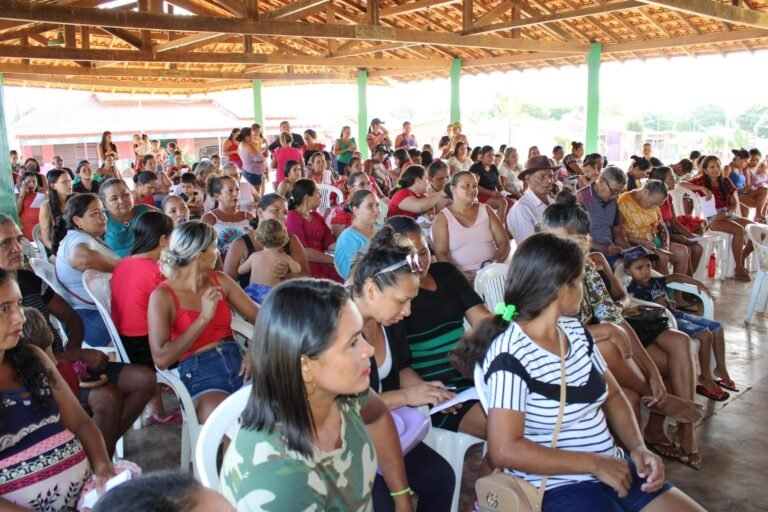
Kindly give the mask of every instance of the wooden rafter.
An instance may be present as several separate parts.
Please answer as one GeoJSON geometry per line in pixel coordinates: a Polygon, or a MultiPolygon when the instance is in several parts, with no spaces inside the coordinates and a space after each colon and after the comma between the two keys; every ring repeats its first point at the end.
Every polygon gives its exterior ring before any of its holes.
{"type": "Polygon", "coordinates": [[[670,9],[686,13],[718,20],[726,23],[730,23],[768,30],[768,13],[766,13],[742,7],[737,7],[716,1],[704,0],[640,0],[642,3],[670,9]]]}

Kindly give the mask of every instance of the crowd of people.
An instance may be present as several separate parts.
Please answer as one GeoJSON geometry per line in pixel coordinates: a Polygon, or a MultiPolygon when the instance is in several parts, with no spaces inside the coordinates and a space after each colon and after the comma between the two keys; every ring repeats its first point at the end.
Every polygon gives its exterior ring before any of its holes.
{"type": "MultiPolygon", "coordinates": [[[[120,172],[114,162],[121,159],[108,131],[98,145],[99,165],[53,159],[54,168],[43,174],[38,161],[11,153],[19,223],[0,213],[0,509],[67,510],[75,504],[90,473],[100,482],[112,476],[115,444],[142,413],[154,423],[180,422],[178,411],[165,411],[154,370],[176,367],[203,423],[224,399],[249,382],[253,388],[241,424],[222,458],[220,492],[237,509],[412,510],[415,493],[420,511],[449,511],[456,474],[443,457],[423,442],[402,449],[390,410],[442,403],[474,385],[475,364],[482,367],[489,410],[473,399],[431,416],[432,426],[489,440],[479,477],[496,468],[545,488],[543,510],[703,510],[665,480],[662,458],[699,469],[704,462],[694,427],[703,414],[695,395],[722,402],[739,389],[728,372],[724,326],[701,316],[697,296],[666,290],[675,281],[707,287],[693,278],[704,254],[697,237],[707,229],[731,234],[736,280],[750,281],[746,260],[752,249],[744,227],[767,218],[768,176],[759,150],[734,149],[731,162],[696,152],[672,165],[663,165],[646,145],[624,170],[574,141],[568,153],[557,145],[550,156],[531,146],[523,163],[515,147],[470,146],[460,123],[452,123],[435,147],[419,144],[409,121],[393,139],[381,119],[375,118],[364,141],[372,156],[365,160],[347,125],[327,148],[312,130],[294,134],[286,121],[269,145],[258,124],[233,130],[218,155],[187,165],[181,148],[136,135],[131,172],[120,172]],[[82,282],[87,269],[111,273],[111,317],[131,362],[113,362],[100,349],[111,343],[108,328],[82,282]],[[491,311],[472,287],[477,275],[492,263],[509,263],[503,302],[491,311]],[[679,186],[715,203],[717,213],[703,219],[676,209],[670,193],[679,186]],[[60,296],[27,267],[31,239],[43,247],[64,295],[60,296]],[[230,324],[235,313],[256,326],[245,352],[235,340],[230,324]],[[557,445],[552,447],[561,384],[569,391],[557,445]],[[665,428],[668,417],[677,423],[674,435],[665,428]],[[673,314],[678,328],[671,328],[665,309],[673,314]]],[[[157,492],[150,478],[108,493],[96,510],[114,510],[133,493],[157,492]]],[[[174,475],[158,475],[183,494],[219,501],[174,475]]]]}

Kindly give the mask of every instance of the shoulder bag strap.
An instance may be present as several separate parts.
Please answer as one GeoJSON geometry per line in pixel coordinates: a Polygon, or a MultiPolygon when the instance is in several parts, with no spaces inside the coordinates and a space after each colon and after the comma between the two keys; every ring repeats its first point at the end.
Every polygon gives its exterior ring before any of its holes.
{"type": "MultiPolygon", "coordinates": [[[[562,331],[558,329],[559,335],[561,358],[560,357],[561,375],[560,398],[558,415],[551,443],[549,448],[556,448],[557,441],[561,429],[564,413],[566,397],[566,362],[565,335],[562,331]]],[[[549,476],[544,476],[540,483],[538,495],[538,502],[535,510],[541,510],[544,494],[549,476]]]]}
{"type": "Polygon", "coordinates": [[[56,266],[54,264],[54,272],[55,278],[60,286],[69,294],[76,299],[88,305],[93,306],[97,305],[93,302],[83,298],[68,288],[59,277],[56,266]]]}

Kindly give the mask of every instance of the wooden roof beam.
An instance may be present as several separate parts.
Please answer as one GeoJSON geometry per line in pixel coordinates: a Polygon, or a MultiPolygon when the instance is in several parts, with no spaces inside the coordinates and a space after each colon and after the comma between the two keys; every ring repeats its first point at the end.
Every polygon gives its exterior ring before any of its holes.
{"type": "Polygon", "coordinates": [[[284,19],[290,17],[294,17],[299,14],[302,17],[309,14],[309,11],[317,12],[313,10],[316,8],[325,6],[329,0],[297,0],[286,5],[270,11],[260,16],[260,20],[273,20],[284,19]]]}
{"type": "Polygon", "coordinates": [[[485,14],[474,20],[473,27],[480,27],[488,25],[497,20],[503,15],[515,7],[517,3],[515,0],[503,0],[498,4],[489,10],[485,14]]]}
{"type": "Polygon", "coordinates": [[[212,53],[208,52],[172,52],[158,53],[137,51],[92,49],[88,50],[63,48],[22,47],[14,45],[0,45],[0,58],[24,58],[46,60],[60,60],[75,61],[80,60],[123,63],[131,62],[152,63],[161,63],[238,64],[266,64],[345,67],[375,67],[414,68],[434,66],[449,66],[449,59],[400,59],[390,58],[386,59],[362,58],[355,57],[332,59],[323,56],[305,55],[244,54],[235,52],[212,53]]]}
{"type": "Polygon", "coordinates": [[[390,44],[383,44],[360,48],[342,49],[337,48],[335,52],[331,54],[331,58],[352,57],[370,54],[371,53],[388,51],[415,46],[415,44],[392,43],[390,44]]]}
{"type": "MultiPolygon", "coordinates": [[[[441,46],[564,53],[589,51],[588,45],[581,44],[518,40],[484,35],[460,35],[455,33],[420,30],[411,30],[369,25],[359,25],[351,26],[277,21],[259,22],[243,19],[195,16],[175,16],[163,14],[105,9],[80,8],[38,4],[31,4],[17,0],[0,0],[0,6],[6,5],[6,9],[0,9],[0,19],[32,20],[46,22],[80,25],[95,25],[123,29],[130,28],[146,30],[170,30],[188,32],[204,32],[293,37],[312,39],[355,39],[373,41],[423,44],[441,46]]],[[[597,6],[604,10],[620,4],[626,8],[635,1],[597,6]]],[[[540,23],[532,20],[521,20],[526,26],[540,23]]],[[[584,9],[575,10],[583,16],[584,9]]],[[[491,27],[484,27],[479,30],[486,30],[491,27]]]]}
{"type": "Polygon", "coordinates": [[[463,34],[468,35],[484,34],[506,30],[521,28],[555,22],[568,20],[601,14],[636,8],[642,4],[638,1],[634,0],[624,0],[616,2],[603,4],[585,8],[565,11],[560,11],[547,15],[523,19],[518,21],[504,22],[469,29],[462,32],[463,34]]]}
{"type": "Polygon", "coordinates": [[[714,1],[690,0],[638,0],[645,4],[687,13],[702,17],[715,19],[725,23],[730,23],[768,30],[768,13],[730,5],[714,1]]]}
{"type": "Polygon", "coordinates": [[[458,3],[462,0],[418,0],[416,1],[405,2],[401,4],[381,9],[380,12],[380,17],[390,17],[404,14],[408,14],[429,8],[440,7],[458,3]]]}
{"type": "Polygon", "coordinates": [[[170,4],[183,9],[198,16],[218,16],[231,17],[232,15],[228,10],[213,4],[208,3],[204,5],[202,5],[191,0],[165,0],[170,4]]]}
{"type": "Polygon", "coordinates": [[[104,31],[113,36],[125,42],[136,49],[141,50],[142,48],[142,41],[140,37],[127,30],[117,28],[103,27],[99,27],[104,31]]]}
{"type": "Polygon", "coordinates": [[[188,51],[192,46],[197,47],[207,44],[212,44],[215,40],[228,39],[233,36],[230,34],[198,33],[167,41],[169,42],[154,44],[153,51],[160,53],[175,49],[184,48],[188,51]]]}
{"type": "Polygon", "coordinates": [[[632,52],[634,51],[655,50],[682,46],[711,44],[723,42],[748,40],[749,39],[764,38],[766,35],[762,29],[746,29],[740,30],[704,33],[696,36],[681,36],[669,38],[660,38],[606,45],[603,48],[603,53],[632,52]]]}
{"type": "Polygon", "coordinates": [[[3,33],[0,33],[0,42],[18,39],[25,36],[29,36],[56,29],[61,27],[57,24],[45,23],[35,23],[31,24],[24,24],[23,27],[7,31],[3,33]]]}

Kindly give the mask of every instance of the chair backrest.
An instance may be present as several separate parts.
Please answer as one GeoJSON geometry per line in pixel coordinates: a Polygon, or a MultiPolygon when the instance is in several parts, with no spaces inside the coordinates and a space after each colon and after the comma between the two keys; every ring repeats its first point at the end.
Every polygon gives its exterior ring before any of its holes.
{"type": "Polygon", "coordinates": [[[61,286],[56,277],[55,266],[47,260],[42,258],[30,258],[30,264],[35,274],[39,277],[50,287],[70,304],[75,303],[75,299],[61,286]]]}
{"type": "Polygon", "coordinates": [[[220,404],[216,408],[207,419],[203,425],[196,443],[194,460],[195,474],[203,485],[214,490],[218,490],[219,475],[217,468],[217,452],[223,437],[245,409],[248,399],[251,395],[252,386],[248,384],[228,397],[220,404]]]}
{"type": "Polygon", "coordinates": [[[41,230],[40,223],[34,226],[32,233],[34,243],[42,259],[46,259],[47,251],[46,253],[46,248],[42,241],[40,237],[41,235],[41,230]]]}
{"type": "Polygon", "coordinates": [[[484,375],[480,364],[476,364],[474,368],[474,373],[473,375],[476,392],[479,400],[486,414],[488,410],[488,399],[486,394],[485,385],[484,375]]]}
{"type": "Polygon", "coordinates": [[[676,215],[685,215],[685,210],[684,203],[685,199],[691,199],[693,208],[692,214],[698,217],[702,217],[701,201],[699,195],[695,192],[681,186],[677,186],[673,191],[673,203],[676,215]]]}
{"type": "Polygon", "coordinates": [[[768,227],[760,224],[751,224],[746,227],[746,232],[748,237],[752,242],[759,259],[760,270],[768,273],[768,227]]]}
{"type": "Polygon", "coordinates": [[[326,184],[318,184],[318,188],[321,194],[321,202],[318,211],[322,214],[332,206],[332,196],[336,195],[336,204],[342,204],[345,199],[341,190],[334,186],[326,184]]]}
{"type": "Polygon", "coordinates": [[[482,268],[476,275],[474,285],[475,290],[484,301],[489,310],[493,311],[498,303],[503,301],[506,277],[509,269],[509,265],[500,263],[495,263],[482,268]]]}
{"type": "Polygon", "coordinates": [[[117,355],[122,363],[130,363],[129,357],[123,346],[120,336],[112,319],[111,314],[111,291],[110,282],[112,274],[89,269],[83,273],[83,284],[88,294],[96,305],[101,317],[105,324],[109,333],[112,342],[116,348],[117,355]]]}

